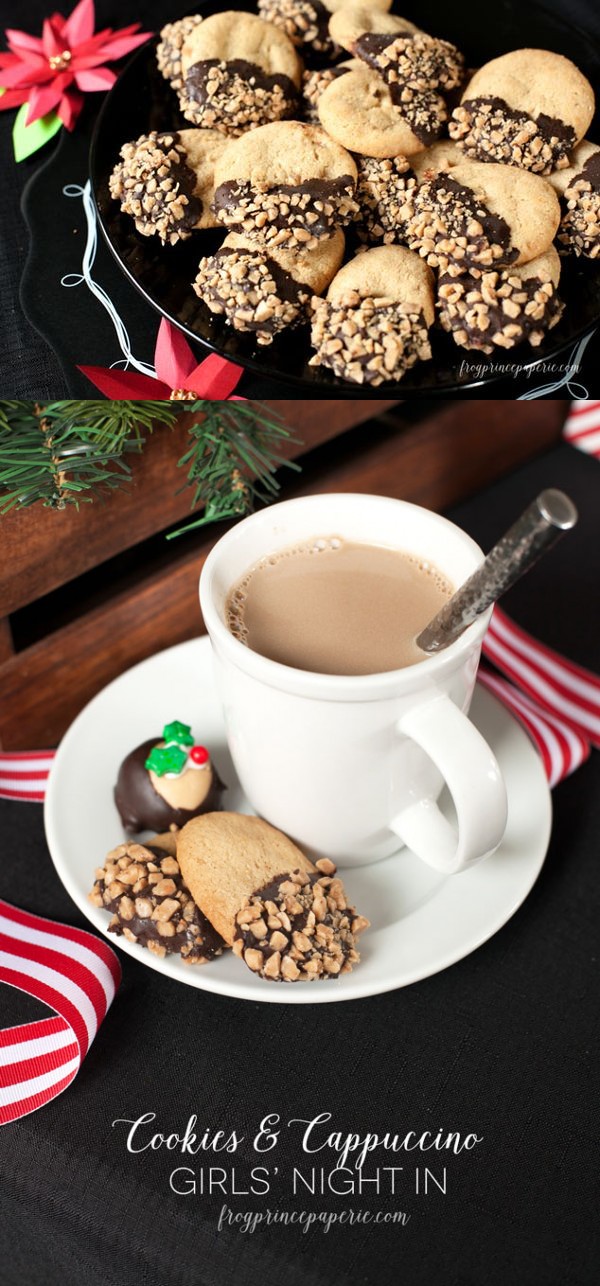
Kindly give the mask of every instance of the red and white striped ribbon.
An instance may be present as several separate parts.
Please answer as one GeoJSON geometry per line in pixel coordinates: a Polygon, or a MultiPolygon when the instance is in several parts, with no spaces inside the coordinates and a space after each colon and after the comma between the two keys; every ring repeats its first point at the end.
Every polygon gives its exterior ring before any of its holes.
{"type": "Polygon", "coordinates": [[[568,724],[595,746],[600,746],[600,677],[570,661],[540,642],[514,623],[500,608],[496,606],[483,646],[484,655],[525,693],[547,712],[568,724]]]}
{"type": "Polygon", "coordinates": [[[537,703],[520,692],[513,684],[494,673],[484,666],[480,666],[478,673],[478,682],[492,692],[523,724],[540,752],[549,783],[553,787],[580,766],[590,755],[591,747],[587,739],[569,724],[541,709],[537,703]]]}
{"type": "Polygon", "coordinates": [[[28,913],[0,900],[0,980],[41,1000],[55,1012],[54,1016],[0,1031],[0,1124],[6,1124],[40,1108],[67,1088],[74,1078],[109,1008],[121,980],[121,968],[115,953],[104,941],[87,932],[28,913]]]}
{"type": "Polygon", "coordinates": [[[600,401],[586,400],[572,402],[563,430],[565,440],[583,451],[600,459],[600,401]]]}
{"type": "Polygon", "coordinates": [[[49,751],[0,753],[0,798],[15,799],[42,802],[45,796],[46,783],[55,754],[54,750],[49,751]]]}

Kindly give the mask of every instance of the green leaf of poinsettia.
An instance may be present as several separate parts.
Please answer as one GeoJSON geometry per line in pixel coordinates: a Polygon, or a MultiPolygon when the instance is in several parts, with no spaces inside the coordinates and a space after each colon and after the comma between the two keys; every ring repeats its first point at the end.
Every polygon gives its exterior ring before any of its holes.
{"type": "Polygon", "coordinates": [[[29,108],[27,102],[18,110],[13,129],[13,143],[16,162],[22,161],[46,144],[62,127],[62,122],[54,110],[28,126],[25,123],[29,108]]]}

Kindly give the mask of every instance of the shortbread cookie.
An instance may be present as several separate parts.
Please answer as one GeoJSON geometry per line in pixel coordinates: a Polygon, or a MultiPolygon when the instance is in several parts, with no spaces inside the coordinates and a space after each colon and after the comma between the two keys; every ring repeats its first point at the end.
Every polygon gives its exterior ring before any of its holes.
{"type": "Polygon", "coordinates": [[[160,32],[160,40],[156,49],[157,62],[160,72],[176,91],[182,88],[183,82],[181,61],[183,45],[196,27],[202,22],[202,15],[193,15],[165,25],[160,32]]]}
{"type": "Polygon", "coordinates": [[[228,324],[238,331],[254,332],[259,345],[268,345],[281,330],[305,322],[312,295],[324,291],[341,265],[344,252],[344,234],[338,230],[333,236],[317,243],[316,249],[295,248],[291,250],[275,247],[267,250],[237,234],[231,232],[216,253],[201,260],[193,289],[213,313],[225,316],[228,324]]]}
{"type": "Polygon", "coordinates": [[[156,836],[147,844],[123,843],[109,853],[103,866],[97,868],[95,882],[89,897],[93,904],[113,914],[108,930],[148,949],[161,958],[168,954],[179,954],[187,964],[204,964],[222,953],[226,945],[222,938],[196,904],[184,882],[176,855],[167,853],[164,837],[156,836]]]}
{"type": "Polygon", "coordinates": [[[570,156],[568,168],[557,171],[549,176],[548,180],[561,197],[562,217],[557,240],[561,253],[572,252],[579,256],[597,258],[600,254],[600,147],[585,139],[570,156]]]}
{"type": "Polygon", "coordinates": [[[400,155],[410,156],[435,141],[441,131],[447,116],[444,99],[433,91],[421,92],[406,85],[403,89],[401,102],[395,103],[392,99],[390,89],[376,72],[364,66],[334,80],[321,95],[318,105],[319,118],[325,131],[339,143],[356,153],[383,159],[400,155]]]}
{"type": "MultiPolygon", "coordinates": [[[[332,14],[350,2],[350,0],[258,0],[258,9],[261,16],[266,20],[283,29],[294,45],[301,48],[304,53],[333,54],[334,44],[329,33],[329,22],[332,14]]],[[[388,10],[391,6],[392,0],[362,0],[363,7],[378,10],[388,10]]]]}
{"type": "Polygon", "coordinates": [[[449,42],[428,35],[396,15],[353,7],[339,9],[331,20],[330,31],[335,41],[355,56],[363,60],[385,79],[394,101],[401,101],[402,88],[408,84],[421,91],[441,90],[450,91],[459,85],[463,76],[464,58],[456,47],[449,42]]]}
{"type": "Polygon", "coordinates": [[[155,736],[140,744],[126,756],[119,767],[114,793],[115,804],[125,830],[134,834],[144,830],[165,830],[171,827],[180,827],[201,812],[215,811],[220,808],[224,786],[205,746],[196,744],[189,725],[174,721],[164,726],[162,737],[155,736]]]}
{"type": "Polygon", "coordinates": [[[120,202],[121,210],[134,218],[136,228],[143,236],[158,235],[163,243],[174,244],[189,237],[193,230],[219,226],[211,208],[214,195],[214,166],[229,142],[224,135],[215,130],[188,129],[164,134],[155,131],[123,146],[120,153],[121,159],[110,176],[109,185],[111,196],[120,202]]]}
{"type": "Polygon", "coordinates": [[[313,299],[312,342],[317,351],[310,364],[327,366],[340,378],[376,386],[388,380],[398,380],[419,360],[427,360],[432,356],[427,332],[434,320],[433,281],[431,272],[417,255],[399,246],[381,246],[366,251],[344,266],[331,283],[326,299],[313,299]]]}
{"type": "Polygon", "coordinates": [[[449,130],[451,137],[459,142],[467,154],[482,161],[494,161],[546,174],[569,165],[569,153],[586,134],[594,114],[594,92],[588,81],[572,62],[561,55],[544,50],[524,49],[506,54],[484,65],[474,76],[464,91],[460,106],[455,108],[449,130]]]}
{"type": "Polygon", "coordinates": [[[406,241],[407,227],[414,216],[414,197],[417,185],[417,180],[407,158],[399,156],[393,158],[381,159],[366,157],[357,157],[358,179],[356,194],[359,210],[356,220],[356,229],[360,240],[369,243],[381,242],[391,244],[406,241]]]}
{"type": "Polygon", "coordinates": [[[526,340],[534,347],[539,345],[546,334],[560,319],[563,307],[556,292],[560,276],[560,261],[554,246],[529,263],[501,271],[473,269],[456,277],[441,273],[438,284],[438,304],[441,324],[459,346],[490,354],[497,348],[510,349],[526,340]]]}
{"type": "Polygon", "coordinates": [[[542,253],[551,245],[560,221],[560,208],[555,192],[543,178],[528,172],[492,163],[484,164],[464,159],[422,180],[413,197],[414,213],[407,230],[407,244],[425,257],[432,267],[445,269],[451,260],[463,266],[502,266],[529,261],[542,253]]]}
{"type": "Polygon", "coordinates": [[[359,959],[354,937],[369,925],[349,904],[332,862],[324,860],[314,865],[285,835],[261,819],[239,814],[223,813],[188,824],[179,838],[178,857],[184,877],[195,899],[221,935],[253,972],[268,979],[287,982],[319,980],[348,972],[359,959]]]}
{"type": "Polygon", "coordinates": [[[211,15],[193,30],[183,46],[181,63],[183,84],[179,92],[181,109],[185,117],[197,125],[220,130],[227,134],[236,135],[256,126],[293,116],[297,109],[302,67],[294,46],[282,30],[249,13],[228,11],[211,15]]]}
{"type": "Polygon", "coordinates": [[[360,60],[350,59],[333,66],[304,71],[302,81],[302,97],[303,117],[308,123],[319,125],[318,104],[321,96],[325,89],[335,80],[349,71],[361,66],[360,60]]]}
{"type": "Polygon", "coordinates": [[[345,225],[355,214],[357,209],[354,197],[357,173],[355,163],[348,152],[325,134],[321,128],[295,121],[269,124],[247,134],[229,145],[216,167],[213,209],[222,224],[258,242],[267,249],[277,246],[290,250],[298,246],[307,249],[315,248],[321,239],[329,237],[336,226],[345,225]]]}

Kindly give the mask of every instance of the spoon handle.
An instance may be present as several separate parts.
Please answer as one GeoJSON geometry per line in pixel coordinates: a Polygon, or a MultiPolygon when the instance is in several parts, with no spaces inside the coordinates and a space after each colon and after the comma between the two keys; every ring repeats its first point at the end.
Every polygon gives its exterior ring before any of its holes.
{"type": "Polygon", "coordinates": [[[442,650],[450,644],[509,588],[578,521],[577,508],[566,494],[557,489],[548,489],[541,492],[488,554],[480,566],[458,590],[417,638],[416,643],[424,652],[431,653],[442,650]]]}

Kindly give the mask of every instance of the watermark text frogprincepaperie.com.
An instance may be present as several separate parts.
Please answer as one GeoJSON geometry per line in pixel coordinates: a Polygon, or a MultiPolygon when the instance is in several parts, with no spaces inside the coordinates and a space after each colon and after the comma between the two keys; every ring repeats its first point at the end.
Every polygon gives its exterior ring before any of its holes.
{"type": "Polygon", "coordinates": [[[566,362],[550,361],[541,361],[533,366],[525,367],[520,364],[500,361],[486,362],[475,360],[471,361],[464,359],[461,363],[459,370],[459,378],[482,379],[486,376],[497,375],[508,378],[528,378],[549,375],[553,376],[562,375],[576,376],[581,370],[581,364],[573,364],[571,360],[566,362]]]}
{"type": "Polygon", "coordinates": [[[300,1227],[304,1235],[314,1226],[324,1233],[328,1232],[333,1225],[378,1224],[394,1224],[407,1225],[411,1215],[404,1211],[390,1211],[346,1208],[339,1211],[314,1211],[282,1209],[276,1210],[234,1212],[229,1206],[223,1204],[217,1223],[218,1233],[224,1228],[234,1226],[240,1233],[252,1235],[260,1226],[279,1225],[295,1225],[300,1227]]]}

